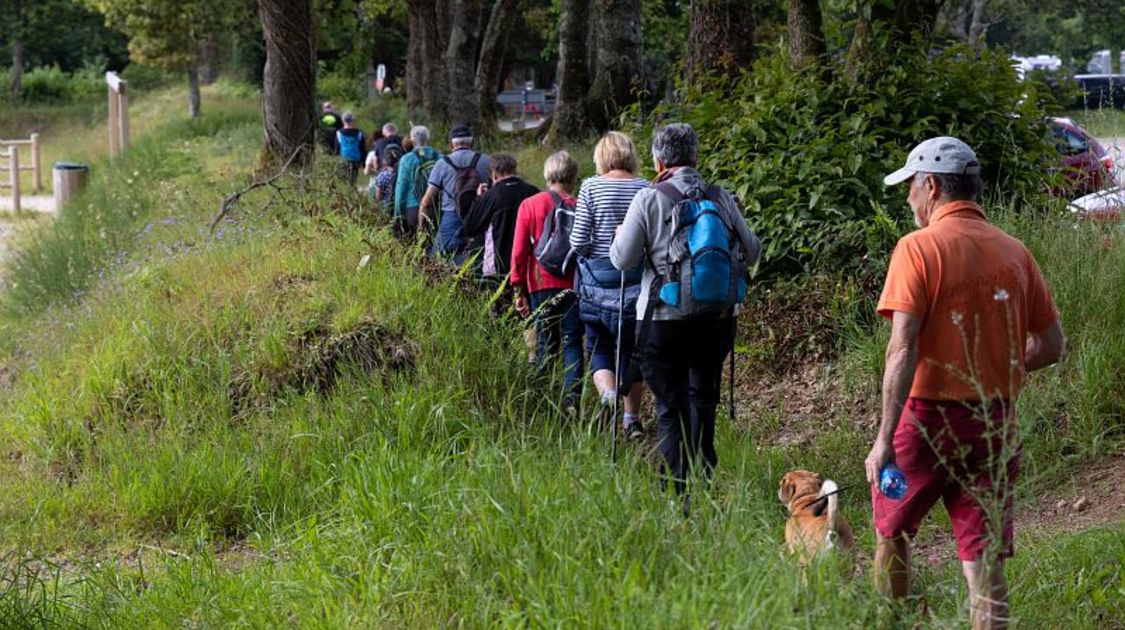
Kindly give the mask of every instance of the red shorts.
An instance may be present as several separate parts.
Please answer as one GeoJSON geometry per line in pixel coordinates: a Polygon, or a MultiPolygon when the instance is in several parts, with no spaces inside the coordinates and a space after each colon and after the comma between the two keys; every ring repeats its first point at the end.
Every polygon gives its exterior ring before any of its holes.
{"type": "Polygon", "coordinates": [[[960,561],[975,561],[981,558],[989,544],[1000,535],[999,558],[1011,557],[1013,550],[1013,496],[1019,461],[1019,450],[1015,427],[1015,411],[1007,402],[997,403],[984,415],[978,407],[952,402],[909,398],[894,436],[896,462],[905,475],[908,487],[907,494],[899,501],[886,498],[873,485],[872,496],[875,528],[882,537],[889,538],[905,533],[912,537],[917,533],[921,521],[939,499],[943,501],[950,518],[960,561]]]}

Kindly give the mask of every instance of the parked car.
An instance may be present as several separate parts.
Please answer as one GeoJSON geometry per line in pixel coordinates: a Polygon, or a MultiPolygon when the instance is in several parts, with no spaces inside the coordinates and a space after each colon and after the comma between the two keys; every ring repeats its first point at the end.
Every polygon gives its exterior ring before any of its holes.
{"type": "Polygon", "coordinates": [[[1067,184],[1058,193],[1063,196],[1080,196],[1116,186],[1114,158],[1103,145],[1070,118],[1051,118],[1049,134],[1060,154],[1061,162],[1060,167],[1067,180],[1067,184]]]}
{"type": "Polygon", "coordinates": [[[1100,222],[1113,221],[1125,217],[1125,188],[1117,187],[1088,194],[1071,202],[1068,207],[1074,214],[1080,218],[1100,222]]]}

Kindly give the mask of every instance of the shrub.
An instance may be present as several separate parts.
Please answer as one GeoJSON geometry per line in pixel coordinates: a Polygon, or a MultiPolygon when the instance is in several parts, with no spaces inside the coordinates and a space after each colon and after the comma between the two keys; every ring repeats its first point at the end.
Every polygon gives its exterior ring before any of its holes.
{"type": "Polygon", "coordinates": [[[909,219],[902,190],[884,188],[881,177],[901,166],[909,148],[926,137],[955,134],[974,147],[981,159],[988,194],[1037,198],[1045,192],[1043,164],[1058,157],[1047,141],[1038,84],[1019,82],[1005,55],[997,51],[975,52],[959,45],[931,56],[921,54],[902,58],[869,86],[856,85],[843,78],[842,67],[831,80],[812,73],[794,73],[783,55],[762,59],[739,81],[687,92],[684,102],[659,108],[647,123],[676,118],[692,123],[701,135],[700,170],[710,179],[727,187],[740,198],[752,227],[762,236],[765,249],[761,269],[768,274],[848,268],[878,269],[909,219]]]}

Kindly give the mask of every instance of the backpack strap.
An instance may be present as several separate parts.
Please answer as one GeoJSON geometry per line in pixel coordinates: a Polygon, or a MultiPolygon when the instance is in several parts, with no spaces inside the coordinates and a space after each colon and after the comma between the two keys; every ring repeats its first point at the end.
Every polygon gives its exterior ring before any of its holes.
{"type": "Polygon", "coordinates": [[[470,168],[475,169],[478,163],[481,156],[480,152],[474,152],[473,157],[470,163],[466,168],[470,168]]]}
{"type": "Polygon", "coordinates": [[[556,191],[548,189],[547,193],[548,192],[552,199],[555,208],[563,207],[565,205],[565,201],[556,191]]]}
{"type": "Polygon", "coordinates": [[[677,205],[688,197],[669,181],[663,181],[654,185],[655,189],[673,201],[673,205],[677,205]]]}

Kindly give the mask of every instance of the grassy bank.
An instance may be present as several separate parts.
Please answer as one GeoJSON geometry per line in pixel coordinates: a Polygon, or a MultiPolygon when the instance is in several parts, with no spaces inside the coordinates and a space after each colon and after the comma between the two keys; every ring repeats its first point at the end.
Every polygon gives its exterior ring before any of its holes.
{"type": "MultiPolygon", "coordinates": [[[[260,137],[252,102],[232,101],[193,123],[172,121],[153,127],[130,156],[101,170],[71,216],[52,225],[12,266],[2,314],[5,366],[0,447],[0,626],[131,627],[434,627],[873,627],[954,626],[963,621],[961,576],[953,562],[920,563],[918,595],[897,612],[875,596],[866,578],[845,579],[830,566],[813,567],[806,587],[782,547],[783,513],[775,495],[779,475],[795,466],[819,469],[847,484],[858,480],[868,432],[842,409],[829,409],[824,433],[813,445],[792,445],[776,439],[765,416],[720,423],[720,466],[711,491],[697,495],[687,520],[654,479],[644,450],[624,449],[618,463],[610,461],[608,436],[557,409],[558,375],[542,377],[525,367],[518,322],[488,316],[487,296],[396,245],[378,219],[353,212],[350,198],[303,191],[289,180],[280,198],[267,188],[251,194],[213,237],[206,229],[222,193],[242,186],[260,137]]],[[[1120,450],[1120,379],[1122,298],[1120,234],[1051,220],[1011,217],[1004,222],[1028,240],[1046,269],[1073,340],[1071,361],[1034,381],[1024,410],[1030,485],[1063,479],[1061,465],[1120,450]]],[[[1068,534],[1021,532],[1010,572],[1015,616],[1026,628],[1111,626],[1125,615],[1123,527],[1112,525],[1068,534]]],[[[852,368],[854,387],[865,392],[878,371],[881,337],[855,331],[834,369],[852,368]]],[[[866,550],[873,543],[863,491],[848,494],[843,509],[866,550]]],[[[542,152],[520,149],[529,176],[542,152]]],[[[923,544],[942,534],[936,524],[921,534],[923,544]]]]}

